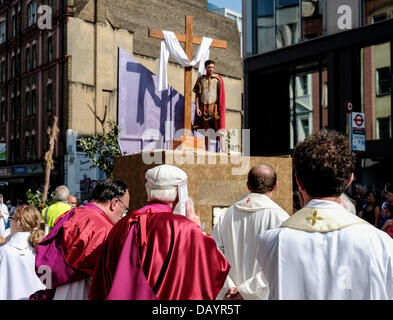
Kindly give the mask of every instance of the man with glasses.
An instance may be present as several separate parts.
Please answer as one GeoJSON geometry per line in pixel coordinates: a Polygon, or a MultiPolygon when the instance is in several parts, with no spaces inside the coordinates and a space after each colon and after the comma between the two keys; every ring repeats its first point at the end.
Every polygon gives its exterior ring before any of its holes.
{"type": "Polygon", "coordinates": [[[48,290],[36,292],[29,298],[35,300],[82,300],[87,299],[92,274],[102,249],[103,244],[112,228],[128,210],[130,198],[127,185],[123,181],[107,179],[99,182],[93,191],[90,202],[83,206],[77,207],[59,217],[52,230],[44,240],[38,245],[36,259],[36,273],[46,286],[48,290]]]}

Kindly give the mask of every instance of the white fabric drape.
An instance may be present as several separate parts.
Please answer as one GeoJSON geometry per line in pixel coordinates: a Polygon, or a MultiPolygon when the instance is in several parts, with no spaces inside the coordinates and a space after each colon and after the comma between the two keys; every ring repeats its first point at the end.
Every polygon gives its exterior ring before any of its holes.
{"type": "Polygon", "coordinates": [[[167,66],[170,54],[175,58],[178,63],[184,67],[188,67],[196,65],[199,61],[198,77],[204,72],[204,62],[209,59],[210,51],[210,47],[213,39],[205,37],[203,37],[195,57],[191,62],[187,56],[176,37],[174,33],[170,31],[163,31],[164,36],[165,40],[161,41],[161,48],[159,65],[158,80],[158,90],[161,91],[168,89],[167,74],[167,66]]]}

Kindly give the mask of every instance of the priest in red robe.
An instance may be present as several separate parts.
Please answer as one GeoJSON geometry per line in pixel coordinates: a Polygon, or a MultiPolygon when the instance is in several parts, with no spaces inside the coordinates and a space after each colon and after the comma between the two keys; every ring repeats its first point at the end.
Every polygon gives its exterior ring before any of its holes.
{"type": "Polygon", "coordinates": [[[127,185],[123,181],[107,179],[99,182],[93,191],[91,201],[84,206],[74,208],[59,217],[50,233],[38,245],[35,264],[37,275],[46,286],[47,290],[37,292],[30,297],[31,300],[87,300],[92,275],[103,246],[103,244],[112,228],[128,210],[128,206],[130,198],[127,185]]]}
{"type": "Polygon", "coordinates": [[[117,300],[140,299],[141,292],[150,299],[171,300],[202,300],[215,299],[223,286],[230,267],[226,259],[217,248],[214,239],[201,231],[199,218],[195,213],[192,205],[187,201],[187,217],[178,213],[178,186],[186,181],[188,175],[182,170],[172,165],[160,165],[147,171],[145,175],[147,180],[146,187],[148,202],[144,207],[123,218],[112,230],[108,237],[93,276],[89,294],[89,299],[112,299],[117,300]]]}

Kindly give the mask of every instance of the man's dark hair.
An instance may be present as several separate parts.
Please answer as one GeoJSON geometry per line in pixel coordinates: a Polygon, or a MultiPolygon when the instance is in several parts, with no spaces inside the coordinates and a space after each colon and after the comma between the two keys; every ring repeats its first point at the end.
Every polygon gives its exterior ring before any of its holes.
{"type": "Polygon", "coordinates": [[[204,65],[205,67],[205,69],[208,65],[213,64],[215,65],[215,62],[212,60],[206,60],[204,65]]]}
{"type": "Polygon", "coordinates": [[[270,165],[262,164],[253,167],[248,174],[248,184],[251,192],[264,194],[273,190],[276,184],[277,180],[277,176],[275,171],[270,165]]]}
{"type": "Polygon", "coordinates": [[[293,153],[293,164],[296,176],[303,184],[305,189],[310,196],[315,197],[320,197],[339,196],[344,191],[354,169],[355,165],[355,155],[352,151],[347,137],[333,130],[323,130],[310,136],[296,146],[293,153]]]}
{"type": "Polygon", "coordinates": [[[128,185],[120,180],[116,179],[115,180],[109,179],[99,181],[94,189],[90,199],[90,201],[95,201],[101,203],[105,203],[111,201],[115,198],[122,197],[126,192],[128,188],[128,185]]]}

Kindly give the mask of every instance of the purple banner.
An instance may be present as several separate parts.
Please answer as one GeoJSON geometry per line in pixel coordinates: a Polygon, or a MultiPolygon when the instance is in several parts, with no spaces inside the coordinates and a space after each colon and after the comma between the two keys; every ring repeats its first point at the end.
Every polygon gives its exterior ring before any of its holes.
{"type": "MultiPolygon", "coordinates": [[[[169,149],[170,143],[173,139],[176,131],[183,128],[184,118],[184,97],[172,87],[164,91],[157,91],[158,77],[146,68],[134,58],[119,47],[119,66],[118,74],[119,78],[118,89],[118,125],[122,129],[119,133],[119,144],[123,155],[139,153],[143,150],[164,149],[169,149]]],[[[193,103],[191,115],[194,115],[195,107],[193,103]]]]}

